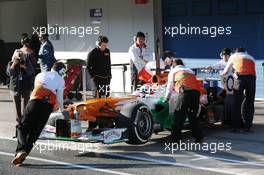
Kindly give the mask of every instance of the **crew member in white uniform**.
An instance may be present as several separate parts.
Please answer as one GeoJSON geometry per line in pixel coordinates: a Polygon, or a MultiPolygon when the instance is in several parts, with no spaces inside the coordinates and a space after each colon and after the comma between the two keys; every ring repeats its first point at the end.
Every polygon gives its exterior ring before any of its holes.
{"type": "Polygon", "coordinates": [[[217,62],[217,63],[210,66],[208,68],[214,69],[218,69],[221,70],[225,69],[226,66],[231,54],[231,49],[227,48],[224,48],[221,52],[220,54],[221,60],[217,62]]]}
{"type": "Polygon", "coordinates": [[[139,79],[139,77],[142,75],[140,74],[144,74],[144,68],[146,64],[150,61],[153,61],[154,59],[152,52],[150,51],[145,43],[145,34],[141,32],[138,32],[135,38],[134,43],[129,49],[129,54],[131,70],[131,78],[132,90],[136,90],[138,85],[143,85],[144,83],[145,82],[139,79]]]}
{"type": "Polygon", "coordinates": [[[38,138],[56,104],[58,105],[60,111],[63,112],[63,91],[65,83],[63,77],[65,73],[66,69],[64,63],[56,62],[53,66],[51,71],[41,73],[36,76],[34,88],[29,101],[25,109],[23,117],[20,120],[17,129],[18,136],[17,137],[18,144],[17,145],[15,158],[11,161],[13,165],[18,166],[24,161],[26,157],[30,152],[34,144],[38,138]]]}

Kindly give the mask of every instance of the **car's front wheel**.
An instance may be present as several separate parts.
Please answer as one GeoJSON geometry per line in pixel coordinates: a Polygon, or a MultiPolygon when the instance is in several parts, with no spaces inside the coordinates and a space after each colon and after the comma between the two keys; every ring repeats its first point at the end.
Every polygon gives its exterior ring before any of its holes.
{"type": "Polygon", "coordinates": [[[119,127],[124,127],[128,129],[128,142],[126,143],[133,144],[141,144],[145,143],[151,138],[153,131],[153,121],[152,116],[148,108],[145,104],[139,104],[136,105],[131,108],[129,113],[132,115],[128,116],[123,115],[119,117],[119,127]]]}

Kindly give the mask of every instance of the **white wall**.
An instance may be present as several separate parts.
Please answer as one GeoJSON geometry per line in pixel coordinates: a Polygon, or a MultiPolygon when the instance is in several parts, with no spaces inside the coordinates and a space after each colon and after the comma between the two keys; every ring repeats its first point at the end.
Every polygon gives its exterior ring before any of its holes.
{"type": "MultiPolygon", "coordinates": [[[[78,26],[89,26],[93,27],[98,26],[100,27],[100,35],[106,35],[109,39],[109,48],[111,52],[111,58],[112,64],[117,63],[129,63],[128,52],[129,47],[133,44],[133,36],[139,31],[144,32],[147,36],[147,43],[154,54],[154,14],[153,9],[154,7],[153,0],[149,0],[147,5],[136,5],[133,0],[73,0],[47,0],[47,15],[48,23],[52,26],[56,25],[65,27],[78,26]],[[100,20],[100,23],[94,24],[92,18],[90,18],[90,9],[95,8],[103,8],[103,16],[100,20]]],[[[88,52],[95,47],[95,42],[98,36],[99,35],[87,35],[81,38],[75,35],[60,35],[58,40],[51,40],[54,45],[56,51],[55,55],[57,59],[76,58],[86,59],[88,52]]],[[[112,71],[113,78],[111,82],[111,89],[116,92],[118,91],[122,91],[122,68],[113,68],[112,71]]],[[[130,91],[130,72],[129,69],[126,73],[126,91],[130,91]]]]}
{"type": "Polygon", "coordinates": [[[154,0],[154,28],[155,40],[158,37],[160,41],[160,49],[162,52],[163,48],[163,30],[162,25],[163,27],[162,22],[162,1],[160,0],[154,0]]]}
{"type": "MultiPolygon", "coordinates": [[[[93,27],[98,26],[100,27],[100,34],[108,36],[109,40],[109,47],[112,53],[121,53],[121,57],[123,57],[122,53],[126,53],[133,42],[132,38],[138,30],[147,33],[148,46],[154,51],[154,28],[153,5],[153,1],[149,0],[148,4],[144,5],[135,5],[133,0],[88,0],[47,0],[47,13],[48,23],[52,26],[58,24],[58,26],[89,26],[93,27]],[[93,24],[89,14],[92,8],[103,8],[103,16],[100,24],[93,24]]],[[[58,57],[75,57],[74,52],[83,52],[87,54],[95,45],[95,41],[98,35],[87,35],[82,38],[75,35],[60,35],[60,40],[52,40],[58,57]],[[61,52],[67,51],[66,55],[61,52]]]]}
{"type": "Polygon", "coordinates": [[[45,25],[46,23],[46,1],[44,0],[28,0],[24,1],[6,1],[0,2],[0,36],[5,42],[17,42],[20,40],[21,34],[25,32],[31,34],[33,31],[32,27],[34,26],[38,26],[45,25]]]}

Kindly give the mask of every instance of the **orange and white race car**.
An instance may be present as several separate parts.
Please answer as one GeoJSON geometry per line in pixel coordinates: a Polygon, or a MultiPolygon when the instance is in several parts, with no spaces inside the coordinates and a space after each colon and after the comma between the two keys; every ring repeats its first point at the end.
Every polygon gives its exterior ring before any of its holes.
{"type": "MultiPolygon", "coordinates": [[[[131,144],[142,144],[148,142],[153,133],[157,133],[164,130],[171,130],[174,120],[174,115],[176,94],[173,94],[169,102],[164,102],[163,98],[165,94],[166,85],[166,81],[168,73],[163,71],[159,74],[153,76],[151,82],[144,85],[133,95],[125,97],[113,97],[97,99],[92,99],[77,103],[68,105],[66,110],[69,114],[67,118],[61,113],[53,113],[51,116],[47,126],[44,130],[41,138],[70,140],[75,141],[93,142],[114,143],[124,141],[131,144]],[[81,121],[97,122],[97,126],[95,129],[82,131],[82,129],[79,123],[81,121]],[[59,133],[66,132],[63,136],[59,133]],[[64,122],[64,126],[60,125],[64,122]],[[70,127],[65,127],[66,124],[70,127]]],[[[207,95],[201,97],[201,103],[199,113],[197,116],[201,122],[210,123],[227,120],[224,118],[223,97],[219,96],[217,90],[219,87],[209,85],[207,89],[208,91],[207,95]]],[[[212,80],[217,81],[221,80],[208,78],[208,74],[203,79],[205,83],[212,80]]]]}

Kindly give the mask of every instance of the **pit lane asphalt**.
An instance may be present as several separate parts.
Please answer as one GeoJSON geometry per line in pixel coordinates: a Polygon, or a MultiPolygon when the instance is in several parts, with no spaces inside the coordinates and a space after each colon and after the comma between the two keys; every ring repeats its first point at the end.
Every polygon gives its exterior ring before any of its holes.
{"type": "MultiPolygon", "coordinates": [[[[224,128],[218,125],[205,127],[204,132],[206,136],[205,142],[209,144],[212,143],[226,143],[230,142],[232,149],[229,151],[218,151],[214,154],[209,151],[177,151],[173,152],[166,147],[169,143],[168,132],[163,132],[158,135],[154,135],[151,141],[144,145],[135,146],[122,143],[111,145],[75,143],[76,142],[61,142],[55,141],[39,140],[35,148],[27,159],[22,167],[14,167],[10,165],[16,145],[16,139],[11,139],[14,134],[15,116],[13,105],[8,90],[2,87],[0,89],[0,174],[90,174],[140,174],[144,175],[151,174],[153,175],[158,174],[217,174],[264,174],[264,151],[263,147],[264,143],[263,130],[264,132],[264,102],[256,102],[256,113],[254,121],[254,126],[255,132],[248,134],[230,134],[228,128],[224,128]],[[59,145],[61,144],[67,145],[71,148],[61,149],[55,148],[48,150],[48,145],[59,145]],[[41,145],[45,149],[40,152],[41,145]]],[[[186,143],[191,137],[190,132],[186,132],[184,136],[186,143]]]]}

